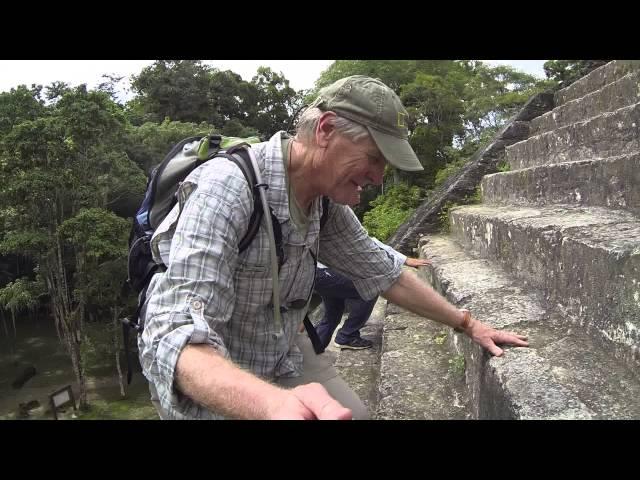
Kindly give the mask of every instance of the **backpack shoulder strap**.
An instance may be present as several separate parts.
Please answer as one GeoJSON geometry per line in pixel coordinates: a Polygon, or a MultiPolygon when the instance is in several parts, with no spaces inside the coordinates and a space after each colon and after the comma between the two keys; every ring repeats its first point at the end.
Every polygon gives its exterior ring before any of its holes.
{"type": "MultiPolygon", "coordinates": [[[[246,149],[248,145],[243,143],[235,146],[225,152],[217,154],[232,161],[240,168],[251,188],[254,199],[254,205],[252,214],[249,221],[249,226],[245,235],[241,240],[238,247],[240,253],[247,249],[257,234],[264,212],[262,204],[260,200],[259,189],[264,185],[258,185],[256,175],[253,168],[253,165],[246,149]]],[[[279,267],[281,267],[284,261],[284,253],[281,226],[271,207],[269,207],[274,233],[279,267]]],[[[265,184],[264,187],[269,188],[265,184]]]]}
{"type": "Polygon", "coordinates": [[[329,206],[330,200],[328,196],[323,196],[322,199],[322,214],[320,220],[320,231],[326,223],[328,219],[329,213],[329,206]]]}

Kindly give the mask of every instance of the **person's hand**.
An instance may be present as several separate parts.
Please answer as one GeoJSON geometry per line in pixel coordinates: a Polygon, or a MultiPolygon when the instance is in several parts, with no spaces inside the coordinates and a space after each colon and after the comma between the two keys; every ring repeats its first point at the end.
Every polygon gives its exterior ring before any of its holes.
{"type": "Polygon", "coordinates": [[[352,420],[352,411],[344,407],[338,402],[330,396],[326,389],[320,383],[311,383],[296,387],[290,390],[281,390],[278,398],[273,402],[268,414],[268,419],[303,420],[352,420]]]}
{"type": "Polygon", "coordinates": [[[523,347],[528,347],[527,337],[516,333],[497,330],[477,320],[473,319],[470,324],[464,332],[474,341],[489,351],[493,355],[500,356],[505,352],[495,344],[505,344],[523,347]]]}
{"type": "Polygon", "coordinates": [[[407,257],[405,264],[408,266],[418,268],[416,267],[430,265],[432,261],[425,259],[415,258],[411,258],[407,257]]]}

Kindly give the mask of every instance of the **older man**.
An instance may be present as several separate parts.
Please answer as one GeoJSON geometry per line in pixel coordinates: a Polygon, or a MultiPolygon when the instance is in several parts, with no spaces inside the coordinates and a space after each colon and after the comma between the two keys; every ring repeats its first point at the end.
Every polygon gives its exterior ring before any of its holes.
{"type": "Polygon", "coordinates": [[[496,343],[526,346],[526,337],[496,330],[472,318],[468,311],[459,310],[411,273],[402,271],[403,260],[393,249],[384,249],[369,237],[348,205],[357,203],[363,186],[381,183],[386,162],[399,169],[414,171],[423,169],[407,140],[407,113],[396,94],[379,80],[351,75],[322,90],[314,103],[301,115],[295,138],[279,132],[266,142],[251,146],[267,188],[267,199],[281,227],[285,260],[278,272],[282,317],[279,321],[271,301],[272,287],[268,230],[262,227],[248,249],[239,254],[237,246],[247,229],[253,206],[252,191],[237,165],[217,158],[195,169],[179,187],[177,206],[159,227],[151,240],[154,259],[168,268],[152,278],[141,317],[146,326],[139,340],[141,362],[160,416],[168,419],[219,418],[268,419],[335,419],[368,418],[366,407],[338,375],[325,355],[315,355],[306,333],[298,333],[307,309],[286,308],[311,298],[317,259],[352,280],[362,299],[371,299],[380,294],[415,313],[463,331],[495,356],[503,353],[496,343]],[[327,220],[320,232],[321,196],[331,198],[327,220]]]}

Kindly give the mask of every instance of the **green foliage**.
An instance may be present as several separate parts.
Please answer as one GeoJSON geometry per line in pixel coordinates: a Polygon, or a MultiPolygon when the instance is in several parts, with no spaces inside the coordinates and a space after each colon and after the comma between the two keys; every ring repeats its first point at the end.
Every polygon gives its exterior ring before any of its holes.
{"type": "Polygon", "coordinates": [[[67,220],[57,229],[62,239],[81,255],[82,261],[78,263],[74,276],[74,284],[73,297],[90,305],[105,318],[109,318],[111,312],[132,306],[131,299],[122,298],[122,286],[127,274],[128,232],[131,227],[130,221],[123,219],[104,209],[95,208],[80,210],[77,215],[67,220]]]}
{"type": "Polygon", "coordinates": [[[129,126],[125,149],[128,157],[145,172],[149,175],[153,167],[161,162],[175,144],[187,137],[210,134],[216,132],[213,126],[204,122],[199,124],[186,122],[172,121],[166,118],[160,123],[147,122],[139,126],[129,126]]]}
{"type": "MultiPolygon", "coordinates": [[[[87,365],[87,369],[90,374],[94,370],[104,368],[104,366],[110,366],[113,362],[114,351],[113,344],[113,335],[119,333],[114,327],[112,323],[107,322],[89,324],[86,329],[84,340],[81,346],[81,353],[87,365]]],[[[121,329],[119,324],[117,330],[121,329]]]]}
{"type": "Polygon", "coordinates": [[[86,258],[99,260],[116,258],[124,256],[128,253],[127,234],[131,227],[129,222],[104,209],[96,208],[81,209],[75,216],[65,220],[58,228],[58,233],[75,248],[82,249],[86,258]]]}
{"type": "Polygon", "coordinates": [[[445,332],[440,332],[438,335],[434,336],[434,343],[437,345],[443,345],[447,337],[447,333],[445,332]]]}
{"type": "Polygon", "coordinates": [[[586,75],[593,70],[607,63],[610,60],[550,60],[544,63],[543,68],[548,79],[555,83],[556,88],[565,88],[580,78],[586,75]]]}
{"type": "Polygon", "coordinates": [[[463,118],[466,131],[465,136],[465,141],[477,141],[487,127],[497,130],[509,118],[517,112],[532,95],[546,88],[546,84],[531,75],[520,72],[508,66],[502,66],[491,67],[479,61],[461,61],[461,67],[466,73],[465,77],[468,78],[463,88],[463,97],[465,101],[465,112],[463,118]]]}
{"type": "Polygon", "coordinates": [[[338,60],[321,73],[320,77],[316,82],[315,88],[310,93],[308,98],[315,98],[319,89],[347,76],[356,75],[364,75],[379,79],[398,93],[401,86],[411,82],[415,76],[418,61],[394,60],[389,61],[379,60],[338,60]]]}
{"type": "Polygon", "coordinates": [[[133,89],[139,96],[135,106],[135,112],[142,121],[160,122],[167,117],[174,121],[219,123],[216,107],[212,103],[209,93],[211,82],[211,69],[203,64],[198,60],[160,60],[142,70],[139,75],[135,76],[131,84],[133,89]]]}
{"type": "Polygon", "coordinates": [[[33,120],[43,113],[44,107],[44,103],[41,97],[42,86],[33,86],[29,90],[25,85],[21,85],[16,88],[12,88],[9,92],[0,92],[0,135],[8,132],[17,124],[27,120],[33,120]]]}
{"type": "Polygon", "coordinates": [[[510,164],[506,161],[502,160],[504,161],[499,162],[497,166],[497,171],[500,172],[507,172],[511,170],[510,164]]]}
{"type": "Polygon", "coordinates": [[[458,205],[456,202],[446,201],[442,208],[438,214],[440,224],[440,228],[443,233],[448,233],[450,230],[450,223],[449,214],[450,210],[458,205]]]}
{"type": "Polygon", "coordinates": [[[399,184],[391,187],[370,204],[373,208],[364,214],[364,219],[363,224],[370,235],[377,238],[383,242],[389,238],[397,229],[414,211],[421,201],[420,194],[420,189],[417,187],[409,187],[403,184],[399,184]]]}
{"type": "Polygon", "coordinates": [[[482,203],[482,189],[481,185],[478,185],[474,191],[474,193],[465,199],[467,204],[478,204],[482,203]]]}
{"type": "Polygon", "coordinates": [[[20,254],[30,256],[35,256],[40,252],[46,250],[49,244],[49,236],[45,230],[10,230],[6,229],[4,237],[0,243],[0,254],[6,255],[9,254],[20,254]]]}
{"type": "Polygon", "coordinates": [[[464,166],[467,163],[468,159],[464,158],[459,158],[447,164],[441,169],[437,172],[435,178],[434,183],[434,187],[437,187],[445,183],[446,180],[460,171],[464,166]]]}
{"type": "Polygon", "coordinates": [[[0,307],[14,312],[25,310],[33,310],[37,308],[39,297],[45,293],[44,286],[40,280],[32,281],[24,278],[20,278],[15,281],[8,284],[3,288],[0,289],[0,307]]]}
{"type": "Polygon", "coordinates": [[[252,83],[257,93],[256,109],[249,113],[249,118],[245,121],[246,125],[255,129],[262,134],[265,138],[269,138],[279,130],[286,130],[291,117],[301,104],[302,100],[298,93],[289,86],[289,81],[281,74],[274,72],[268,67],[258,67],[257,75],[252,78],[252,83]]]}
{"type": "Polygon", "coordinates": [[[289,81],[280,73],[273,72],[269,67],[259,67],[251,82],[244,81],[239,75],[231,71],[221,71],[203,64],[198,60],[167,61],[163,60],[145,68],[132,82],[133,89],[138,95],[126,108],[127,115],[132,124],[141,125],[146,122],[158,123],[165,120],[199,124],[204,122],[230,136],[254,136],[269,137],[279,130],[285,129],[295,110],[301,105],[302,96],[289,86],[289,81]]]}
{"type": "Polygon", "coordinates": [[[451,369],[452,373],[458,376],[462,376],[465,374],[466,364],[464,355],[459,354],[452,356],[454,357],[448,360],[450,371],[451,369]]]}

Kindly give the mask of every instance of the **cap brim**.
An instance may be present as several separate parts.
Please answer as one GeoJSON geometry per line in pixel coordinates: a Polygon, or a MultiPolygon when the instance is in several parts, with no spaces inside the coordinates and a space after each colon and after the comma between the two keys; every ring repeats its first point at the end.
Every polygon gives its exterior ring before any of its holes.
{"type": "Polygon", "coordinates": [[[387,161],[393,166],[399,169],[407,171],[420,171],[424,170],[408,141],[398,137],[384,133],[371,127],[367,127],[377,146],[387,161]]]}

